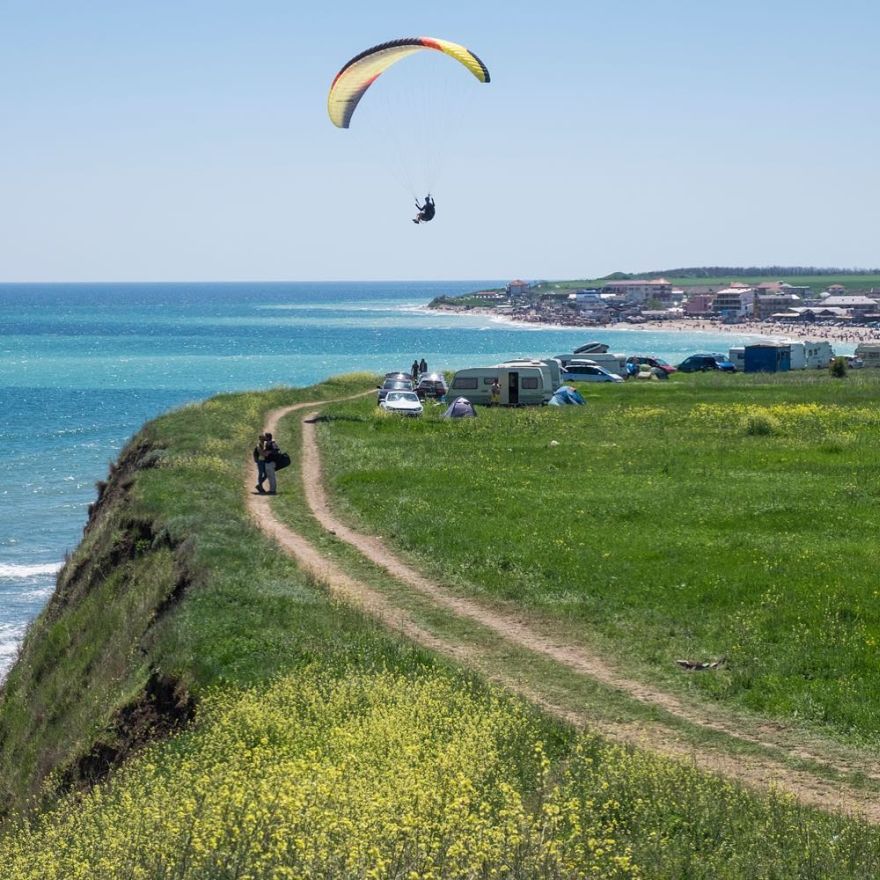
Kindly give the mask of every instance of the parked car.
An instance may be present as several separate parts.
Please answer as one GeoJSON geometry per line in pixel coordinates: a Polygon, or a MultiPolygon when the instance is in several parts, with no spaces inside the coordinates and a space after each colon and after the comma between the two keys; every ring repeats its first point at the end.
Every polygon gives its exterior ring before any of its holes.
{"type": "Polygon", "coordinates": [[[377,403],[380,405],[390,391],[413,391],[413,385],[412,380],[408,378],[404,379],[399,379],[387,378],[382,385],[377,387],[377,403]]]}
{"type": "Polygon", "coordinates": [[[627,364],[639,366],[646,365],[652,368],[658,369],[669,375],[677,371],[677,368],[660,358],[649,356],[639,356],[633,355],[626,359],[627,364]]]}
{"type": "Polygon", "coordinates": [[[563,381],[600,382],[624,382],[622,377],[607,370],[600,365],[584,361],[571,361],[562,372],[563,381]]]}
{"type": "Polygon", "coordinates": [[[414,391],[400,390],[390,390],[384,399],[379,403],[379,407],[388,412],[410,417],[420,417],[423,413],[423,406],[418,396],[414,391]]]}
{"type": "Polygon", "coordinates": [[[395,379],[403,381],[412,381],[412,377],[410,373],[401,371],[396,372],[390,372],[385,374],[384,377],[385,380],[391,379],[395,379]]]}
{"type": "Polygon", "coordinates": [[[423,399],[428,398],[441,398],[446,395],[448,388],[443,375],[436,373],[430,373],[422,376],[414,389],[419,398],[423,399]]]}
{"type": "Polygon", "coordinates": [[[684,372],[695,372],[715,370],[719,370],[725,372],[736,372],[736,366],[723,355],[717,354],[696,354],[690,356],[678,365],[678,370],[684,372]]]}

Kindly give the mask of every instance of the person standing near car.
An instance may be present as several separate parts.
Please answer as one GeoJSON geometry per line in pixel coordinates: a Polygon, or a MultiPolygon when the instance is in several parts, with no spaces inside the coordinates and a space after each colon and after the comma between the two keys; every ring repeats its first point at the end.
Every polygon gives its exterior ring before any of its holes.
{"type": "Polygon", "coordinates": [[[272,495],[276,495],[277,484],[276,481],[276,466],[275,457],[280,450],[271,433],[266,432],[262,442],[263,456],[265,460],[265,468],[266,478],[269,484],[269,490],[267,494],[272,495]]]}

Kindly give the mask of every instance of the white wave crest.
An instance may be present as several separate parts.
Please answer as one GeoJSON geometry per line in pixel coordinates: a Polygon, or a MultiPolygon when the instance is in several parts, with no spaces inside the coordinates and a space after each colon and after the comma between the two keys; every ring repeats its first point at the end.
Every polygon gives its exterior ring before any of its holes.
{"type": "Polygon", "coordinates": [[[54,575],[61,569],[63,563],[59,562],[36,564],[22,564],[4,563],[0,562],[0,579],[9,580],[17,580],[54,575]]]}

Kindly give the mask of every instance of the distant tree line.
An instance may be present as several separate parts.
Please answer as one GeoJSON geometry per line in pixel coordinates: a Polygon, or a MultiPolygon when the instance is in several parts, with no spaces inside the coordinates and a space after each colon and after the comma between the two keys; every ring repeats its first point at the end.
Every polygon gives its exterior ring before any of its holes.
{"type": "Polygon", "coordinates": [[[641,273],[631,273],[615,272],[599,280],[613,281],[618,280],[643,280],[663,277],[686,278],[747,277],[761,276],[773,277],[808,276],[839,276],[880,274],[880,269],[791,266],[759,266],[745,267],[710,266],[671,269],[641,273]]]}

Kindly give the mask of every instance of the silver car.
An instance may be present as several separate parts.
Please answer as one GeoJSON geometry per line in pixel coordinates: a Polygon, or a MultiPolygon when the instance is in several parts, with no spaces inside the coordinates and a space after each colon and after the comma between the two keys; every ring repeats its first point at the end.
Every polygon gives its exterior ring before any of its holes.
{"type": "Polygon", "coordinates": [[[621,376],[612,373],[597,364],[592,364],[576,362],[570,362],[562,372],[563,381],[597,382],[608,382],[617,383],[624,382],[621,376]]]}

